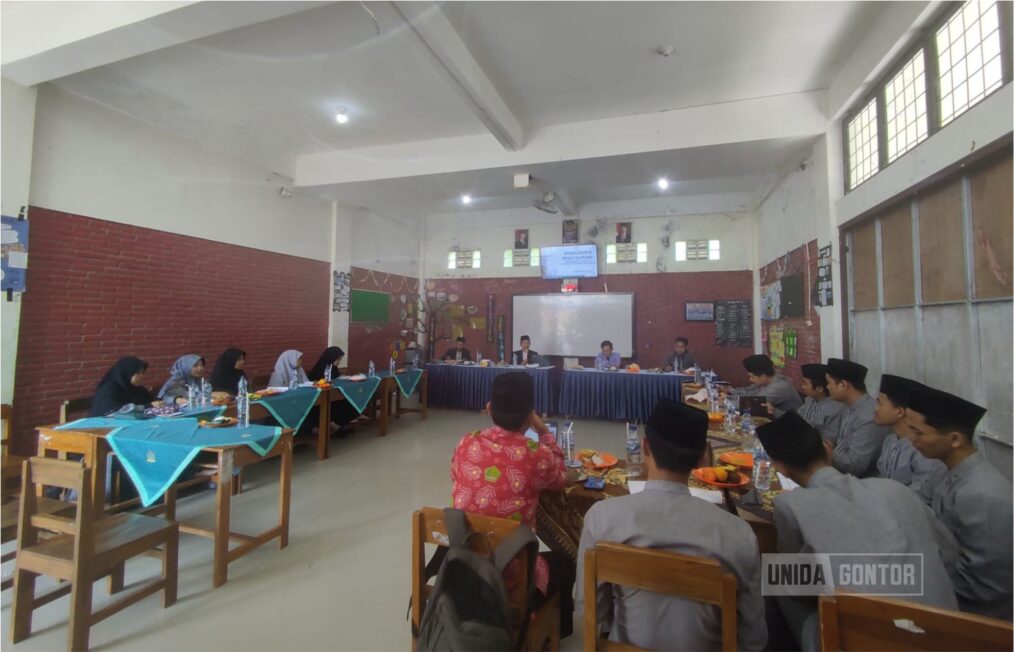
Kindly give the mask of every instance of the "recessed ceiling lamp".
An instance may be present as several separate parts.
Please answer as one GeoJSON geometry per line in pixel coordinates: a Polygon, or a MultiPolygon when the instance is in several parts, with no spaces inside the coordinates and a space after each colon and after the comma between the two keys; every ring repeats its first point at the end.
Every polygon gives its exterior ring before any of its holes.
{"type": "Polygon", "coordinates": [[[460,199],[461,203],[464,205],[469,205],[472,201],[472,200],[471,196],[467,194],[463,194],[460,199]]]}
{"type": "Polygon", "coordinates": [[[662,190],[666,190],[669,185],[669,180],[663,177],[657,180],[657,184],[658,188],[662,190]]]}
{"type": "Polygon", "coordinates": [[[344,107],[338,107],[336,112],[335,119],[338,124],[346,124],[349,120],[348,110],[344,107]]]}

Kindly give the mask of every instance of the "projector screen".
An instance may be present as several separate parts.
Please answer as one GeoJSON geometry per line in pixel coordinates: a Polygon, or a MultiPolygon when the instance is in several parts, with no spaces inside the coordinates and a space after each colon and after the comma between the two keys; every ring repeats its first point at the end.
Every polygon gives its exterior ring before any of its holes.
{"type": "Polygon", "coordinates": [[[593,278],[598,276],[598,257],[597,244],[585,244],[583,245],[574,245],[543,247],[540,250],[540,254],[542,277],[549,280],[572,278],[593,278]]]}
{"type": "Polygon", "coordinates": [[[513,295],[512,342],[508,350],[515,350],[522,335],[530,335],[532,349],[542,354],[560,356],[594,356],[599,353],[601,340],[611,340],[615,350],[623,357],[631,357],[633,346],[634,295],[617,293],[513,295]]]}

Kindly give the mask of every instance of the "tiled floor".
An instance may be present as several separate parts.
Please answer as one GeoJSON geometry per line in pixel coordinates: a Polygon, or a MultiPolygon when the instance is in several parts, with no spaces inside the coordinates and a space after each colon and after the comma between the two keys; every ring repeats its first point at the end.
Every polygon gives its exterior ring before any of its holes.
{"type": "MultiPolygon", "coordinates": [[[[462,434],[490,423],[488,417],[475,413],[433,410],[426,422],[412,414],[394,422],[387,437],[379,438],[370,427],[346,439],[332,441],[332,458],[319,463],[309,448],[298,448],[294,462],[290,544],[283,552],[270,544],[231,564],[226,586],[211,590],[211,540],[185,535],[181,539],[178,603],[164,611],[156,594],[91,628],[91,649],[155,650],[404,650],[410,646],[410,630],[405,618],[410,590],[410,513],[420,506],[446,506],[450,492],[448,465],[452,449],[462,434]]],[[[233,501],[233,530],[257,532],[272,526],[277,514],[277,460],[249,469],[245,492],[233,501]]],[[[24,650],[66,650],[68,597],[36,611],[33,636],[15,647],[8,646],[11,590],[2,593],[2,632],[5,649],[24,650]]],[[[577,446],[597,448],[619,455],[624,451],[624,424],[605,422],[577,422],[577,446]]],[[[211,491],[181,501],[179,517],[210,525],[213,518],[211,491]]],[[[143,558],[128,564],[127,584],[155,576],[160,570],[158,560],[143,558]]],[[[95,584],[95,608],[108,603],[104,581],[95,584]]],[[[564,649],[580,650],[579,633],[564,641],[564,649]]]]}

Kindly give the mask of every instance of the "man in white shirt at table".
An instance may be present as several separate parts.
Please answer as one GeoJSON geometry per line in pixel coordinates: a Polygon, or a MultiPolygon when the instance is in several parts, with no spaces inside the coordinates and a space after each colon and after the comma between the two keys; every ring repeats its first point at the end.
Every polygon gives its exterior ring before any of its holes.
{"type": "MultiPolygon", "coordinates": [[[[737,578],[737,645],[740,650],[762,650],[767,639],[764,605],[760,592],[761,568],[757,540],[749,524],[719,506],[692,495],[687,485],[691,469],[704,464],[707,442],[708,418],[706,412],[666,399],[660,399],[648,421],[642,447],[648,480],[643,492],[606,499],[595,504],[586,514],[578,553],[576,599],[579,611],[583,606],[584,556],[600,540],[715,559],[737,578]]],[[[679,598],[602,583],[597,588],[599,625],[609,632],[609,640],[656,650],[717,650],[721,648],[721,614],[717,607],[679,598]]],[[[587,640],[584,647],[593,648],[587,640]]]]}

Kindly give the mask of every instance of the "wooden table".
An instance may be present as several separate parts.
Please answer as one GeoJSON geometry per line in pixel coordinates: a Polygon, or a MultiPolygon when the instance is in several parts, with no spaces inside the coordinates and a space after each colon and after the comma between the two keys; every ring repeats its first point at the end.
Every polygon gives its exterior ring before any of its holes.
{"type": "MultiPolygon", "coordinates": [[[[283,429],[282,435],[266,455],[261,456],[245,445],[221,447],[208,447],[201,450],[216,455],[219,479],[216,489],[215,514],[215,527],[211,530],[180,522],[180,531],[210,538],[213,542],[213,586],[217,588],[227,582],[228,564],[277,537],[280,549],[286,548],[288,542],[291,489],[291,469],[293,438],[292,429],[283,429]],[[256,535],[251,535],[230,531],[230,520],[233,471],[274,457],[281,457],[280,472],[279,518],[276,526],[256,535]],[[235,549],[228,547],[232,539],[241,542],[235,549]]],[[[105,513],[105,488],[107,456],[110,450],[106,437],[110,429],[55,430],[55,426],[39,427],[38,455],[44,457],[58,456],[68,453],[83,455],[84,464],[92,469],[90,489],[97,520],[105,513]]],[[[163,504],[150,507],[145,513],[165,513],[167,520],[175,520],[176,496],[174,487],[170,487],[165,494],[163,504]]],[[[123,589],[123,575],[111,579],[111,590],[123,589]]]]}
{"type": "MultiPolygon", "coordinates": [[[[421,414],[423,421],[428,417],[428,372],[424,368],[416,386],[420,393],[420,408],[402,408],[402,394],[395,378],[388,376],[381,377],[376,392],[367,409],[370,413],[365,416],[378,425],[378,436],[387,436],[389,415],[391,411],[391,393],[395,394],[395,407],[394,414],[395,418],[399,418],[404,414],[416,413],[421,414]]],[[[328,394],[332,396],[338,395],[342,400],[346,400],[338,388],[332,388],[328,394]]]]}

